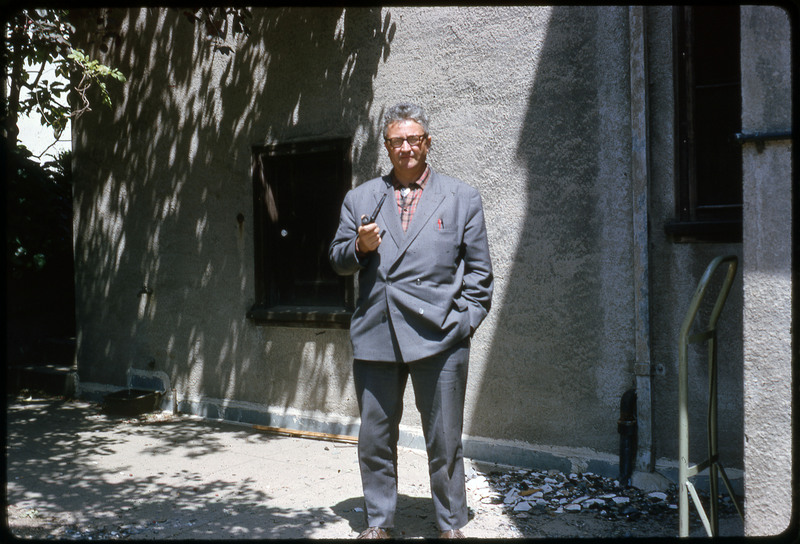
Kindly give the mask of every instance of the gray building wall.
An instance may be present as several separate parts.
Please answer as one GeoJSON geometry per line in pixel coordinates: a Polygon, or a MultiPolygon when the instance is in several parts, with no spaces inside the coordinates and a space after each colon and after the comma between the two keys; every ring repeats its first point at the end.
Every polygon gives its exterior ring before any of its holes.
{"type": "MultiPolygon", "coordinates": [[[[792,142],[788,137],[780,140],[763,142],[763,148],[755,142],[744,144],[744,304],[745,508],[745,534],[749,536],[777,535],[787,530],[796,510],[792,496],[793,451],[792,428],[792,218],[792,142]]],[[[792,89],[791,28],[787,13],[779,8],[760,8],[742,7],[742,61],[743,133],[789,133],[792,129],[792,89]]]]}
{"type": "MultiPolygon", "coordinates": [[[[617,462],[619,402],[624,391],[635,386],[636,328],[646,326],[652,367],[652,416],[652,453],[668,471],[677,454],[677,333],[696,283],[709,261],[722,252],[741,255],[741,244],[673,244],[662,228],[674,215],[674,123],[671,10],[662,6],[645,9],[649,203],[645,211],[649,320],[636,323],[634,295],[640,272],[633,264],[642,232],[633,226],[632,153],[631,46],[631,11],[626,7],[489,7],[256,9],[247,41],[228,37],[233,54],[215,52],[202,32],[183,21],[179,10],[111,10],[108,24],[121,38],[104,55],[98,50],[104,38],[91,21],[81,30],[89,50],[127,75],[128,82],[114,90],[114,110],[99,109],[75,123],[75,236],[78,331],[77,365],[84,392],[98,392],[125,385],[131,376],[149,372],[164,378],[185,410],[212,416],[353,434],[356,423],[348,331],[261,326],[244,317],[254,300],[253,209],[251,162],[252,145],[351,135],[354,185],[389,170],[378,127],[383,107],[408,98],[426,105],[432,122],[434,168],[467,181],[482,192],[496,277],[495,307],[473,340],[466,414],[468,453],[500,461],[545,465],[565,461],[570,468],[604,467],[612,473],[617,462]]],[[[742,282],[738,278],[722,319],[720,337],[721,447],[724,466],[742,469],[742,282]]],[[[403,424],[405,440],[418,445],[419,423],[409,387],[403,424]]],[[[705,446],[704,410],[693,414],[692,448],[700,455],[705,446]]],[[[705,375],[692,368],[693,396],[705,395],[705,375]]]]}

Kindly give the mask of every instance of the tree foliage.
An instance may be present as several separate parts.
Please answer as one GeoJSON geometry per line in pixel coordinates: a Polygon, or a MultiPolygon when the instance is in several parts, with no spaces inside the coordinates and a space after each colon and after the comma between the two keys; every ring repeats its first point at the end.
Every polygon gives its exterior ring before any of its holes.
{"type": "MultiPolygon", "coordinates": [[[[74,26],[70,21],[70,11],[65,9],[21,9],[7,16],[5,30],[6,41],[2,53],[7,82],[3,89],[3,107],[0,136],[6,152],[7,277],[12,279],[44,269],[50,262],[59,262],[64,251],[71,251],[71,183],[68,154],[43,164],[39,163],[19,141],[18,123],[20,116],[38,115],[42,125],[52,127],[56,141],[65,128],[69,119],[75,119],[92,110],[89,89],[95,87],[104,105],[113,106],[107,83],[114,81],[125,82],[126,78],[119,69],[105,65],[73,45],[74,26]],[[56,78],[49,80],[46,75],[48,66],[53,67],[56,78]]],[[[203,27],[213,49],[227,55],[233,51],[225,42],[229,35],[249,35],[250,31],[246,21],[253,16],[246,8],[199,7],[195,8],[177,8],[189,23],[203,27]]],[[[95,17],[99,24],[107,19],[108,9],[82,10],[80,17],[95,17]]],[[[107,52],[106,44],[101,44],[100,51],[107,52]]]]}
{"type": "Polygon", "coordinates": [[[92,108],[86,93],[93,86],[97,86],[104,103],[110,106],[111,101],[106,88],[107,80],[125,81],[125,77],[120,71],[89,58],[84,51],[72,47],[71,41],[75,28],[68,20],[69,10],[43,9],[23,9],[11,14],[6,23],[6,46],[3,51],[3,60],[6,70],[8,93],[4,102],[2,129],[7,143],[16,148],[19,134],[18,123],[20,115],[38,114],[41,124],[52,127],[56,140],[63,131],[69,119],[78,117],[92,108]],[[47,67],[54,67],[56,78],[49,80],[44,77],[47,67]],[[33,76],[28,70],[36,70],[33,76]],[[66,82],[78,82],[73,86],[66,82]],[[72,108],[70,102],[70,93],[73,101],[72,108]]]}
{"type": "Polygon", "coordinates": [[[57,159],[41,164],[32,158],[29,150],[22,146],[8,150],[7,156],[6,205],[6,259],[8,279],[20,279],[25,275],[36,274],[52,264],[71,261],[72,242],[71,233],[71,174],[70,164],[71,152],[62,153],[57,159]]]}
{"type": "MultiPolygon", "coordinates": [[[[6,46],[3,50],[3,63],[6,68],[8,91],[4,98],[2,129],[8,143],[15,147],[18,140],[18,121],[20,115],[38,114],[41,124],[52,127],[57,140],[70,118],[77,118],[92,109],[87,93],[92,86],[96,87],[104,104],[110,107],[112,103],[106,84],[113,80],[124,82],[126,78],[121,71],[89,57],[86,52],[73,46],[72,40],[75,28],[70,21],[70,11],[65,9],[22,9],[11,14],[6,21],[6,46]],[[49,65],[54,67],[56,78],[51,81],[43,77],[49,65]],[[35,76],[28,72],[36,69],[35,76]]],[[[198,7],[194,8],[178,8],[189,23],[204,27],[213,49],[227,55],[233,51],[225,42],[228,34],[249,36],[248,20],[253,17],[248,9],[239,7],[198,7]]],[[[98,14],[108,10],[98,9],[98,14]]]]}
{"type": "MultiPolygon", "coordinates": [[[[47,336],[72,336],[75,332],[72,232],[72,204],[71,153],[63,153],[55,160],[43,163],[19,142],[19,116],[38,116],[41,124],[52,128],[55,144],[69,121],[89,112],[98,100],[111,108],[114,94],[108,83],[127,80],[119,69],[105,65],[73,45],[75,29],[69,17],[94,18],[104,41],[97,46],[100,53],[108,53],[108,37],[119,39],[118,29],[108,26],[109,8],[70,11],[62,9],[24,9],[4,14],[4,43],[2,58],[6,78],[2,88],[2,111],[0,115],[0,150],[4,152],[4,175],[1,179],[6,199],[6,286],[8,333],[7,359],[31,359],[38,341],[47,336]],[[57,78],[48,77],[52,71],[57,78]]],[[[211,48],[224,54],[232,53],[227,37],[238,34],[250,35],[246,21],[252,16],[245,8],[202,8],[174,8],[185,16],[179,19],[204,28],[211,48]]]]}

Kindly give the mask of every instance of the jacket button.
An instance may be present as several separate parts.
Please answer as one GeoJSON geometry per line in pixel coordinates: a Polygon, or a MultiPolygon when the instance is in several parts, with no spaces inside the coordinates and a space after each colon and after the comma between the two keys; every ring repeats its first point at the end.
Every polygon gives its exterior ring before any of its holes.
{"type": "Polygon", "coordinates": [[[421,285],[421,279],[416,279],[416,281],[415,282],[417,286],[421,285]]]}

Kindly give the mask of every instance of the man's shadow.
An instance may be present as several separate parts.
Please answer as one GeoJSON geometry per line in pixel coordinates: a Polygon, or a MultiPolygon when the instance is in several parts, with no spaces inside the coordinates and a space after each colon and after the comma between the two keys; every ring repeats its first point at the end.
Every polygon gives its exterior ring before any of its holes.
{"type": "MultiPolygon", "coordinates": [[[[394,538],[436,538],[439,533],[435,520],[433,501],[430,497],[415,497],[399,494],[395,517],[395,528],[390,531],[390,535],[394,538]]],[[[364,501],[362,496],[347,499],[332,506],[332,510],[340,517],[347,520],[351,528],[358,533],[367,528],[366,515],[364,511],[364,501]]]]}

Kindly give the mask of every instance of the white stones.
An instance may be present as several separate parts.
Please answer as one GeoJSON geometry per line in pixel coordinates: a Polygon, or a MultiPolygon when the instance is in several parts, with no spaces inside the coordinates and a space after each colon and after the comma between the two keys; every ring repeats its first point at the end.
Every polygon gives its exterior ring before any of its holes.
{"type": "Polygon", "coordinates": [[[514,506],[513,510],[516,512],[525,512],[530,511],[533,507],[528,501],[522,500],[514,506]]]}
{"type": "Polygon", "coordinates": [[[473,495],[474,502],[485,512],[510,514],[516,519],[532,519],[544,515],[565,514],[575,516],[594,516],[614,520],[628,521],[647,518],[661,521],[674,518],[677,498],[672,490],[644,490],[634,486],[618,487],[612,479],[588,473],[573,473],[569,475],[555,471],[519,471],[515,469],[504,473],[499,471],[483,474],[477,471],[467,482],[467,487],[473,495]]]}
{"type": "Polygon", "coordinates": [[[667,494],[662,492],[652,492],[647,495],[647,497],[655,499],[661,501],[663,501],[667,499],[667,494]]]}
{"type": "Polygon", "coordinates": [[[596,504],[599,505],[605,505],[605,500],[597,498],[591,498],[581,503],[581,505],[585,508],[587,508],[591,506],[596,504]]]}
{"type": "Polygon", "coordinates": [[[514,504],[520,500],[519,491],[515,488],[513,488],[505,495],[503,503],[508,504],[514,504]]]}

